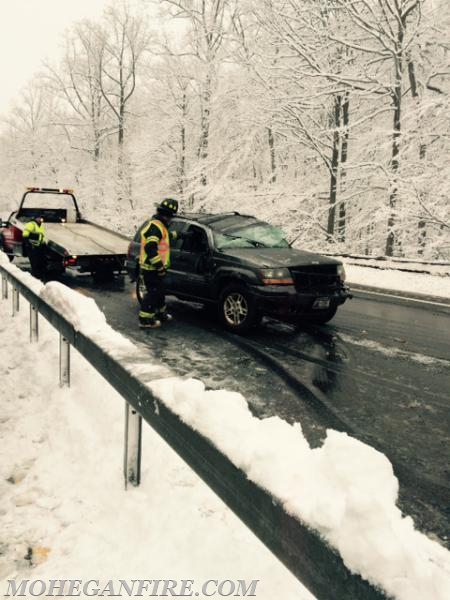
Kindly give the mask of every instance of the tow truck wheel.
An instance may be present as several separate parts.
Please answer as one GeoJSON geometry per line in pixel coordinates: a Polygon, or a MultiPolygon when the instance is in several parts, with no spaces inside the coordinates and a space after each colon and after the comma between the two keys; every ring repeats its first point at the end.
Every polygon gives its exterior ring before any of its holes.
{"type": "Polygon", "coordinates": [[[261,316],[256,309],[254,300],[252,296],[245,286],[235,284],[227,287],[222,291],[219,301],[219,316],[222,322],[228,330],[237,333],[245,333],[251,328],[259,323],[261,316]]]}
{"type": "Polygon", "coordinates": [[[111,281],[114,279],[114,271],[113,271],[109,269],[102,269],[95,271],[92,273],[94,282],[97,283],[103,283],[111,281]]]}

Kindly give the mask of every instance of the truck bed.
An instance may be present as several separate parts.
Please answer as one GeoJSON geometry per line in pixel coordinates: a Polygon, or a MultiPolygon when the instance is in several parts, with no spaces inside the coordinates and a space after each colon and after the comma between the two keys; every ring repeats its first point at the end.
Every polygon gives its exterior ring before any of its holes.
{"type": "Polygon", "coordinates": [[[126,237],[118,233],[100,227],[88,222],[76,223],[44,223],[47,238],[50,246],[54,243],[61,248],[65,249],[70,255],[78,256],[93,255],[123,255],[127,253],[129,241],[126,237]]]}

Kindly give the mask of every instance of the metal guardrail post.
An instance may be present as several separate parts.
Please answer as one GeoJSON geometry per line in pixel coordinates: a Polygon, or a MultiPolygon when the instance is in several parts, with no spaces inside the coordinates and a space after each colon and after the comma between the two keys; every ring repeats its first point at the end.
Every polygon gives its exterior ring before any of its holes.
{"type": "Polygon", "coordinates": [[[15,316],[19,311],[20,304],[19,301],[19,292],[17,288],[13,286],[12,295],[12,316],[15,316]]]}
{"type": "Polygon", "coordinates": [[[60,386],[63,387],[65,386],[70,387],[70,344],[64,336],[60,334],[60,386]]]}
{"type": "Polygon", "coordinates": [[[2,275],[2,299],[7,299],[8,297],[8,282],[5,276],[2,275]]]}
{"type": "Polygon", "coordinates": [[[36,307],[30,304],[30,342],[37,342],[39,338],[39,332],[38,315],[39,313],[36,307]]]}
{"type": "Polygon", "coordinates": [[[124,455],[124,467],[125,489],[129,483],[137,487],[140,483],[141,461],[142,435],[142,417],[127,401],[125,404],[125,432],[124,455]]]}

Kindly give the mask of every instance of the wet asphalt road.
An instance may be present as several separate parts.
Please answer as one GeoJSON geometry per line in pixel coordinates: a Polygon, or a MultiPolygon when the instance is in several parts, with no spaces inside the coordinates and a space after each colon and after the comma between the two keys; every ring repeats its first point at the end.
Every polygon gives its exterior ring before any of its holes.
{"type": "Polygon", "coordinates": [[[247,398],[251,410],[260,418],[276,415],[290,422],[300,422],[310,445],[317,446],[323,441],[328,427],[343,430],[387,455],[400,482],[400,508],[414,518],[417,527],[448,547],[449,497],[450,401],[450,308],[405,301],[357,292],[354,298],[339,309],[335,318],[326,326],[298,329],[272,321],[264,321],[260,328],[244,338],[225,333],[217,323],[215,316],[200,306],[169,298],[170,309],[177,320],[158,330],[142,331],[137,328],[137,303],[132,286],[126,278],[109,284],[95,285],[90,278],[65,278],[64,282],[94,299],[112,327],[146,347],[153,359],[168,365],[175,374],[200,378],[208,388],[223,388],[240,392],[247,398]]]}

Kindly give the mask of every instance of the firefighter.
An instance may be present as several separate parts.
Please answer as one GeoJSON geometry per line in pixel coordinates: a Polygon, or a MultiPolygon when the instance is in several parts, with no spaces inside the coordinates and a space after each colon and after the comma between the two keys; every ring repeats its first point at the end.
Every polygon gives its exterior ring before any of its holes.
{"type": "Polygon", "coordinates": [[[139,327],[144,328],[155,328],[160,327],[162,323],[172,320],[172,316],[167,311],[165,300],[165,293],[164,278],[170,263],[170,242],[178,237],[175,231],[168,232],[172,217],[178,213],[178,201],[172,198],[165,198],[157,207],[157,212],[143,229],[141,233],[141,241],[139,262],[140,266],[140,275],[143,279],[146,290],[139,314],[139,327]]]}
{"type": "Polygon", "coordinates": [[[43,222],[44,218],[40,215],[27,222],[22,233],[22,245],[23,255],[29,258],[31,269],[31,274],[35,277],[44,280],[46,276],[46,244],[47,244],[43,222]]]}

